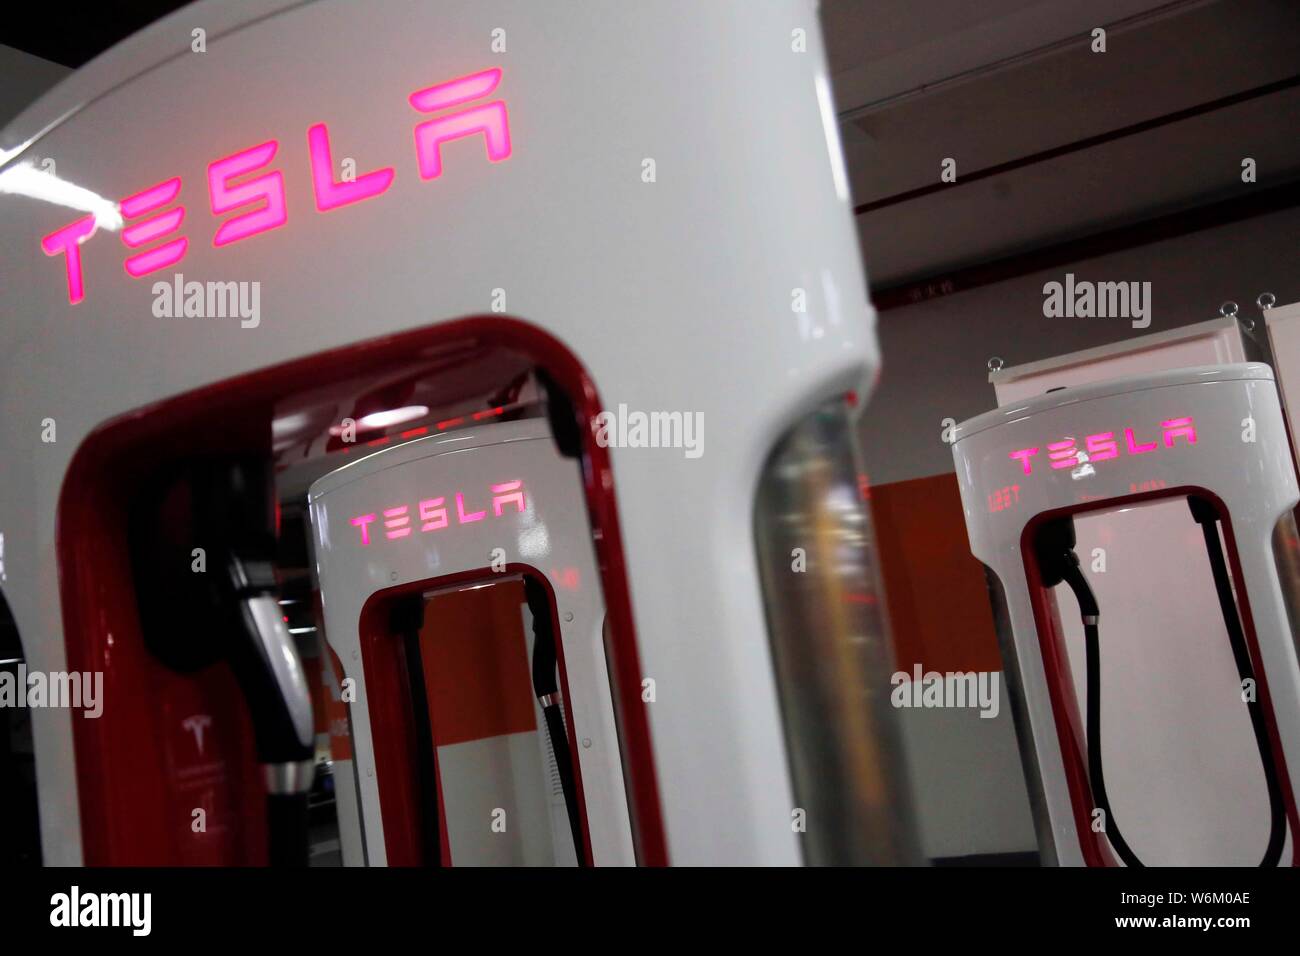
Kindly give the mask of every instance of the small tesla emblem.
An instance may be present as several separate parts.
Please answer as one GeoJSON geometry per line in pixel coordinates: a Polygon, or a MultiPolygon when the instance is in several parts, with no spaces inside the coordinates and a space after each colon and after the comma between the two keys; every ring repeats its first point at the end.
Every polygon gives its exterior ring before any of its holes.
{"type": "Polygon", "coordinates": [[[204,735],[206,730],[212,723],[212,716],[205,714],[198,714],[185,718],[182,723],[183,728],[191,732],[194,736],[200,756],[204,755],[204,735]]]}

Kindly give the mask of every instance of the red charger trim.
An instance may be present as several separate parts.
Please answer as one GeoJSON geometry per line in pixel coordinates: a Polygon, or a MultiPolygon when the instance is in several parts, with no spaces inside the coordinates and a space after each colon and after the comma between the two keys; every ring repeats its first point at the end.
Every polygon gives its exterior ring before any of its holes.
{"type": "Polygon", "coordinates": [[[1300,821],[1267,686],[1267,678],[1261,660],[1257,636],[1228,511],[1222,499],[1205,489],[1190,485],[1122,496],[1041,513],[1028,522],[1021,536],[1021,547],[1042,658],[1081,851],[1087,866],[1119,866],[1107,841],[1091,829],[1091,815],[1094,805],[1088,780],[1086,737],[1058,616],[1050,593],[1043,586],[1033,553],[1033,537],[1041,523],[1066,515],[1076,515],[1161,498],[1200,496],[1213,503],[1224,528],[1230,566],[1246,639],[1255,666],[1258,693],[1281,786],[1293,842],[1292,866],[1300,865],[1300,846],[1294,836],[1300,833],[1300,821]]]}
{"type": "MultiPolygon", "coordinates": [[[[92,866],[169,862],[177,840],[165,822],[168,773],[155,745],[159,714],[145,676],[158,666],[143,648],[129,566],[120,493],[150,466],[186,450],[263,449],[274,404],[295,393],[379,370],[448,341],[472,339],[525,354],[548,372],[574,403],[584,450],[583,478],[609,623],[613,695],[624,754],[634,841],[642,865],[667,865],[668,857],[646,708],[640,697],[641,672],[609,453],[595,441],[590,425],[602,408],[593,382],[577,358],[550,333],[522,321],[496,315],[476,316],[357,343],[229,378],[124,414],[97,427],[79,446],[64,478],[58,506],[56,544],[68,668],[105,673],[106,712],[96,721],[72,715],[84,861],[92,866]]],[[[168,673],[159,680],[180,681],[184,676],[168,673]]]]}

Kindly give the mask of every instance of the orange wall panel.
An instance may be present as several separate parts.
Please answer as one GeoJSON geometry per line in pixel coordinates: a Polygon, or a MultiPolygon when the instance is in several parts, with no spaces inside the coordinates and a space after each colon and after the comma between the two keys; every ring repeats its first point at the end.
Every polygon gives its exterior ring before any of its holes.
{"type": "Polygon", "coordinates": [[[871,487],[870,498],[878,544],[886,602],[898,668],[910,672],[918,662],[925,671],[996,671],[1002,669],[991,607],[982,564],[971,555],[955,474],[943,474],[871,487]]]}
{"type": "Polygon", "coordinates": [[[524,597],[522,581],[508,581],[481,588],[438,594],[429,601],[420,638],[433,736],[438,746],[537,729],[531,673],[522,620],[524,597]]]}

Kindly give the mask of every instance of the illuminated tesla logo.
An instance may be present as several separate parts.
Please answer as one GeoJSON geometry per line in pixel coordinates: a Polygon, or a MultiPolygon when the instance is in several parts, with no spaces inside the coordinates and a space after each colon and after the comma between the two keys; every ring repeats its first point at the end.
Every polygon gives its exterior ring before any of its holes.
{"type": "MultiPolygon", "coordinates": [[[[443,173],[442,145],[455,140],[482,135],[488,160],[495,163],[510,157],[512,151],[507,110],[504,100],[468,105],[489,96],[499,84],[503,72],[498,68],[461,77],[414,92],[407,99],[420,114],[439,114],[413,127],[416,163],[421,180],[438,179],[443,173]]],[[[221,220],[212,238],[213,246],[220,248],[288,224],[283,172],[270,167],[279,149],[278,140],[268,140],[213,161],[207,168],[207,196],[212,215],[221,220]]],[[[178,202],[183,180],[176,176],[122,199],[119,205],[126,224],[121,239],[133,253],[125,258],[124,270],[135,279],[180,263],[189,249],[189,238],[178,233],[186,220],[186,207],[178,202]]],[[[306,133],[316,209],[323,213],[379,196],[390,188],[397,173],[393,167],[378,168],[343,181],[336,180],[329,128],[324,122],[312,125],[306,133]]],[[[41,238],[41,249],[48,256],[64,256],[69,302],[76,305],[85,295],[80,247],[95,233],[95,218],[90,214],[41,238]]]]}
{"type": "MultiPolygon", "coordinates": [[[[1163,442],[1165,448],[1173,448],[1176,440],[1181,437],[1187,445],[1195,445],[1197,440],[1193,419],[1188,417],[1161,421],[1161,438],[1143,442],[1133,427],[1125,428],[1119,437],[1113,432],[1094,433],[1085,437],[1081,446],[1072,436],[1045,445],[1047,463],[1055,470],[1079,468],[1083,463],[1091,465],[1118,457],[1123,453],[1130,456],[1146,454],[1157,450],[1163,442]]],[[[1010,452],[1008,457],[1019,462],[1024,475],[1032,474],[1034,461],[1043,449],[1039,447],[1029,447],[1010,452]]]]}
{"type": "Polygon", "coordinates": [[[366,547],[381,534],[388,540],[410,537],[417,530],[421,533],[432,532],[449,527],[453,523],[461,525],[484,521],[491,514],[494,519],[502,517],[507,506],[511,506],[519,513],[524,513],[526,506],[522,480],[516,480],[491,486],[492,497],[489,505],[477,511],[467,504],[464,493],[458,492],[449,500],[445,496],[420,500],[414,508],[409,505],[397,505],[377,512],[361,514],[351,518],[349,523],[358,529],[360,543],[366,547]],[[378,522],[379,527],[371,528],[378,522]]]}

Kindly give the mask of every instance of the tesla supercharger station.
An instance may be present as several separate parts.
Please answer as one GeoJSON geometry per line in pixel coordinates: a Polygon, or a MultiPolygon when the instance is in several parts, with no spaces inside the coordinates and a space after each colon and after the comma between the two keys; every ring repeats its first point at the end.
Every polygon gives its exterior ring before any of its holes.
{"type": "Polygon", "coordinates": [[[604,616],[581,493],[541,418],[422,438],[360,459],[314,483],[309,494],[316,569],[328,640],[341,661],[356,661],[357,698],[370,706],[353,708],[351,734],[354,759],[335,767],[345,864],[368,862],[422,862],[426,829],[441,864],[565,863],[632,864],[634,857],[603,638],[604,616]],[[564,732],[553,739],[530,676],[535,658],[537,617],[544,615],[555,642],[564,732]],[[442,599],[455,595],[475,603],[466,613],[477,628],[443,611],[442,599]],[[420,640],[404,643],[402,616],[412,599],[420,640]],[[522,581],[537,581],[545,600],[529,602],[522,581]],[[498,615],[486,600],[504,590],[506,608],[498,615]],[[432,788],[421,796],[421,767],[432,788]],[[373,769],[354,778],[357,765],[373,769]]]}
{"type": "Polygon", "coordinates": [[[1044,860],[1065,865],[1294,865],[1296,849],[1295,768],[1300,765],[1300,679],[1290,587],[1279,575],[1279,562],[1291,563],[1297,544],[1291,512],[1299,496],[1273,373],[1263,364],[1187,368],[1060,389],[997,409],[958,425],[953,451],[972,551],[990,571],[1006,673],[1044,860]]]}
{"type": "MultiPolygon", "coordinates": [[[[573,859],[626,860],[628,827],[638,863],[888,862],[912,859],[889,696],[890,652],[874,595],[869,526],[859,487],[851,418],[867,405],[880,362],[814,2],[503,5],[453,0],[366,5],[338,0],[210,0],[179,9],[68,77],[0,133],[0,377],[8,400],[0,429],[3,590],[29,670],[103,673],[103,715],[47,709],[32,712],[43,859],[54,864],[301,862],[302,800],[319,740],[295,643],[313,639],[366,652],[366,629],[337,617],[336,575],[311,576],[309,486],[336,471],[340,486],[318,485],[322,509],[398,474],[343,481],[363,455],[437,436],[477,436],[476,426],[544,418],[582,508],[554,542],[582,535],[590,554],[570,564],[587,596],[580,635],[566,626],[564,577],[501,544],[517,579],[474,592],[398,561],[402,546],[490,535],[528,517],[492,486],[527,480],[524,465],[459,486],[355,504],[373,542],[348,556],[362,531],[331,520],[322,566],[352,561],[366,588],[369,560],[421,594],[369,596],[398,673],[334,652],[328,737],[360,786],[349,860],[395,861],[389,829],[407,825],[421,863],[486,859],[464,840],[462,805],[504,793],[447,770],[462,756],[478,767],[506,767],[496,747],[535,748],[544,768],[571,758],[574,787],[546,798],[579,826],[573,859]],[[481,598],[496,616],[519,616],[532,671],[503,720],[457,730],[439,699],[438,677],[463,663],[437,621],[473,622],[481,598]],[[596,422],[609,411],[626,437],[631,415],[704,422],[701,445],[601,441],[596,422]],[[463,493],[466,521],[389,540],[390,508],[423,525],[421,502],[463,493]],[[617,802],[593,636],[598,594],[624,790],[617,802]],[[346,754],[347,720],[365,729],[382,702],[359,696],[386,678],[409,705],[346,754]],[[408,736],[409,780],[360,758],[408,736]],[[326,613],[311,616],[317,583],[326,613]]],[[[493,848],[514,860],[563,859],[563,826],[493,848]]],[[[542,810],[534,795],[505,809],[507,833],[542,810]]],[[[530,503],[543,516],[554,506],[544,477],[530,503]]],[[[441,454],[401,469],[460,468],[441,454]]],[[[485,536],[466,567],[492,569],[485,536]]]]}

